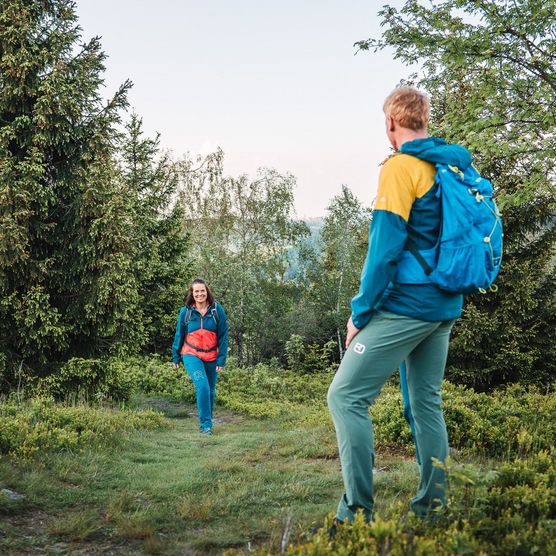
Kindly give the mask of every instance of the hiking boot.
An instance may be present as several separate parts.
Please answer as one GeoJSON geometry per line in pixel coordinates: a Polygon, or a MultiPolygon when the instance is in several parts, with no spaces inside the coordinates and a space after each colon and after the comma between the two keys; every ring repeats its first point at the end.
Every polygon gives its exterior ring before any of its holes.
{"type": "MultiPolygon", "coordinates": [[[[340,526],[344,523],[336,518],[334,518],[332,524],[328,527],[327,532],[329,539],[333,540],[336,536],[339,525],[340,526]]],[[[311,530],[311,536],[313,536],[319,532],[324,526],[324,524],[319,527],[316,527],[311,530]]]]}

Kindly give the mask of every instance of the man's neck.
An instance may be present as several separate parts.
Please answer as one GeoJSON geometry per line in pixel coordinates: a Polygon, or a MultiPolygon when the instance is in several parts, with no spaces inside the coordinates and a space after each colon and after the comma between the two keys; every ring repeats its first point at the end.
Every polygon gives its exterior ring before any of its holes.
{"type": "Polygon", "coordinates": [[[418,130],[418,131],[400,127],[397,131],[396,138],[396,143],[395,147],[398,151],[404,143],[412,141],[418,139],[424,139],[429,137],[427,130],[418,130]]]}

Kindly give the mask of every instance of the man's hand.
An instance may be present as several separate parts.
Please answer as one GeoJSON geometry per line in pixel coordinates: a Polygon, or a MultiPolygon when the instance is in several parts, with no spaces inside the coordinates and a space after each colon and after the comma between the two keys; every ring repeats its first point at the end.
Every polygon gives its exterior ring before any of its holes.
{"type": "Polygon", "coordinates": [[[220,366],[216,366],[216,371],[219,372],[224,368],[220,366]]]}
{"type": "Polygon", "coordinates": [[[357,328],[354,325],[351,317],[351,315],[347,323],[347,332],[345,345],[346,349],[348,348],[350,344],[353,339],[358,333],[361,330],[357,328]]]}
{"type": "Polygon", "coordinates": [[[174,365],[173,365],[175,369],[179,369],[180,368],[180,364],[178,363],[174,363],[174,365]]]}

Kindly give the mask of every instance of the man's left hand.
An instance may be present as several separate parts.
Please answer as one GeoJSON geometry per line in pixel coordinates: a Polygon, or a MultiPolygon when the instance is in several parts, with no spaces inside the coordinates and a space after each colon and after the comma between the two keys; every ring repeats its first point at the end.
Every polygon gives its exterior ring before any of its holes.
{"type": "Polygon", "coordinates": [[[351,342],[355,336],[359,333],[360,329],[359,329],[354,325],[351,317],[350,317],[347,324],[347,332],[345,345],[346,349],[348,348],[351,342]]]}

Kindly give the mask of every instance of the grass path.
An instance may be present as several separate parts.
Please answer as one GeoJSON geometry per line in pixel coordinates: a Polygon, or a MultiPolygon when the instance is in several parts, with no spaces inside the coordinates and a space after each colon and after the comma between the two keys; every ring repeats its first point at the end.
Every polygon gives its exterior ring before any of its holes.
{"type": "MultiPolygon", "coordinates": [[[[0,486],[25,495],[24,500],[0,502],[0,553],[12,556],[26,554],[219,554],[231,547],[246,553],[258,545],[277,552],[287,520],[291,524],[290,539],[299,538],[334,508],[342,487],[333,433],[328,428],[289,428],[279,421],[251,419],[219,409],[214,436],[200,436],[194,408],[152,400],[148,403],[162,409],[169,418],[169,426],[162,431],[134,433],[118,446],[86,450],[77,454],[61,454],[45,458],[41,463],[17,466],[0,460],[0,486]]],[[[381,470],[376,479],[381,496],[377,506],[385,511],[394,498],[409,496],[415,484],[416,466],[402,457],[382,457],[379,462],[381,470]]]]}

